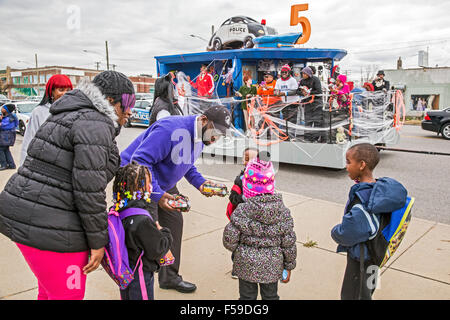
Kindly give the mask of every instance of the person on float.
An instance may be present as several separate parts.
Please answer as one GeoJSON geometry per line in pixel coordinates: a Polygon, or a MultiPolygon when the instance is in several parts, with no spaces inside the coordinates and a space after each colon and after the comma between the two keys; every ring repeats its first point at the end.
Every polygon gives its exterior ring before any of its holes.
{"type": "Polygon", "coordinates": [[[231,124],[231,115],[225,106],[212,106],[201,114],[194,115],[165,117],[155,122],[132,142],[121,154],[121,167],[133,161],[148,167],[152,176],[152,190],[150,207],[151,213],[155,220],[159,221],[160,225],[170,229],[173,237],[171,251],[175,259],[175,264],[162,268],[159,274],[159,286],[163,289],[173,289],[183,293],[194,292],[197,288],[195,284],[185,281],[179,274],[183,225],[183,215],[169,204],[169,200],[175,200],[174,195],[179,194],[177,183],[184,177],[193,186],[206,196],[212,196],[202,190],[206,184],[216,184],[205,179],[197,170],[195,163],[202,152],[203,148],[216,142],[221,136],[225,135],[231,124]]]}
{"type": "Polygon", "coordinates": [[[245,123],[245,131],[250,132],[249,130],[250,126],[248,110],[248,105],[252,103],[251,101],[252,97],[256,96],[257,92],[257,87],[252,84],[252,80],[253,81],[251,77],[247,75],[246,74],[243,78],[243,84],[236,93],[236,95],[242,99],[241,106],[244,115],[245,123]]]}
{"type": "Polygon", "coordinates": [[[374,88],[374,91],[382,91],[387,92],[389,89],[390,91],[390,82],[385,79],[385,74],[383,70],[379,70],[376,77],[373,81],[372,84],[374,88]]]}
{"type": "Polygon", "coordinates": [[[208,69],[206,65],[203,64],[200,69],[200,73],[196,80],[196,82],[191,81],[189,76],[186,77],[193,88],[197,89],[197,96],[201,98],[211,98],[214,91],[214,81],[213,77],[209,72],[208,74],[208,69]]]}
{"type": "Polygon", "coordinates": [[[298,86],[296,79],[291,75],[291,67],[287,64],[282,66],[280,73],[281,77],[277,80],[275,85],[274,94],[282,98],[281,99],[280,103],[284,105],[283,109],[281,111],[282,116],[284,121],[286,121],[286,127],[288,121],[297,124],[298,104],[298,96],[294,95],[289,95],[290,92],[296,90],[298,86]]]}
{"type": "Polygon", "coordinates": [[[276,84],[276,80],[274,80],[274,75],[270,72],[264,72],[264,80],[258,88],[257,90],[257,94],[262,100],[262,104],[265,106],[269,107],[279,101],[280,101],[280,98],[274,95],[274,92],[276,84]]]}
{"type": "Polygon", "coordinates": [[[73,90],[73,86],[69,77],[61,74],[56,74],[49,79],[46,85],[45,93],[39,105],[34,108],[31,114],[23,139],[21,153],[20,165],[22,165],[27,155],[27,150],[30,142],[39,128],[47,119],[50,115],[50,106],[67,92],[73,90]]]}
{"type": "Polygon", "coordinates": [[[114,177],[120,165],[120,155],[115,139],[130,115],[135,102],[135,94],[132,82],[124,74],[114,71],[103,71],[92,80],[82,79],[75,90],[70,91],[50,106],[50,115],[37,131],[30,143],[24,163],[9,180],[0,196],[0,233],[15,242],[37,279],[39,300],[80,300],[84,298],[87,274],[97,269],[103,258],[105,246],[108,242],[108,220],[106,196],[105,190],[108,184],[114,177]]]}
{"type": "MultiPolygon", "coordinates": [[[[311,67],[306,67],[302,69],[302,79],[299,84],[297,90],[289,92],[290,95],[298,95],[303,97],[301,102],[304,106],[305,122],[305,127],[323,128],[323,113],[322,90],[321,83],[318,77],[314,76],[311,67]]],[[[306,141],[313,142],[324,142],[325,138],[324,131],[305,131],[304,137],[306,141]]]]}

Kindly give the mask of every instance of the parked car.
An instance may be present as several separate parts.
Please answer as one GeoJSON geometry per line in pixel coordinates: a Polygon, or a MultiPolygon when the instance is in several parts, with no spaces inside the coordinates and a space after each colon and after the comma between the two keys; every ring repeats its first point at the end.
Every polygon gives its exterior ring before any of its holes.
{"type": "Polygon", "coordinates": [[[19,124],[16,130],[23,136],[25,132],[28,125],[31,113],[35,107],[40,103],[38,102],[31,102],[27,101],[29,102],[17,102],[13,104],[16,106],[16,111],[15,111],[19,121],[19,124]]]}
{"type": "Polygon", "coordinates": [[[148,127],[149,125],[149,119],[150,117],[153,100],[137,100],[132,110],[132,114],[130,118],[129,118],[126,126],[131,127],[135,125],[148,127]]]}
{"type": "Polygon", "coordinates": [[[422,129],[435,132],[439,135],[440,133],[444,139],[450,140],[450,107],[443,110],[430,110],[426,112],[424,119],[421,124],[422,129]]]}
{"type": "Polygon", "coordinates": [[[246,48],[251,48],[254,46],[253,39],[259,37],[267,35],[276,35],[277,33],[274,28],[268,27],[264,24],[258,22],[250,17],[242,16],[236,16],[226,20],[213,35],[210,40],[207,47],[207,51],[216,51],[231,48],[229,49],[246,48]]]}
{"type": "Polygon", "coordinates": [[[153,97],[154,97],[153,93],[136,93],[135,96],[136,96],[136,100],[146,100],[153,101],[153,97]]]}
{"type": "Polygon", "coordinates": [[[0,106],[1,106],[6,103],[10,103],[12,101],[5,96],[6,95],[1,95],[0,93],[0,106]]]}

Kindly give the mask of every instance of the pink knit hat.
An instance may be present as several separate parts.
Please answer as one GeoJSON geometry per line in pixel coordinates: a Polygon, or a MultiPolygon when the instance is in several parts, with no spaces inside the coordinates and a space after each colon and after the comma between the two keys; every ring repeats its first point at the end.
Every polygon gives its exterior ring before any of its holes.
{"type": "Polygon", "coordinates": [[[342,83],[346,83],[347,81],[347,76],[343,74],[341,74],[336,78],[339,79],[342,83]]]}
{"type": "Polygon", "coordinates": [[[255,158],[249,162],[245,170],[243,181],[243,192],[245,197],[248,198],[267,193],[269,194],[273,194],[275,189],[274,172],[273,165],[271,161],[266,162],[255,158]]]}

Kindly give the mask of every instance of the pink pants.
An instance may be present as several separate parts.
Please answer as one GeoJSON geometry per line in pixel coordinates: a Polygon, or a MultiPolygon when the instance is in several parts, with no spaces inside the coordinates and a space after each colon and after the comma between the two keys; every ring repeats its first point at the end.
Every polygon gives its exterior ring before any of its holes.
{"type": "Polygon", "coordinates": [[[81,300],[84,298],[86,281],[86,275],[84,275],[82,269],[88,262],[88,257],[89,251],[70,253],[64,253],[45,251],[16,243],[28,264],[38,281],[39,290],[38,291],[38,300],[81,300]]]}

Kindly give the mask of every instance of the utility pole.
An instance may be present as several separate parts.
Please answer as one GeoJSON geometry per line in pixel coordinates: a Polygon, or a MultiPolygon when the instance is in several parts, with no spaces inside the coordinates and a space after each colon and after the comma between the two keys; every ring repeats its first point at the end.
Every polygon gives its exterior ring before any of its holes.
{"type": "Polygon", "coordinates": [[[108,41],[105,41],[106,49],[106,56],[107,66],[107,70],[109,70],[109,58],[108,45],[108,41]]]}
{"type": "Polygon", "coordinates": [[[39,87],[40,80],[38,68],[38,62],[37,53],[35,53],[35,62],[36,72],[37,82],[36,80],[37,86],[37,90],[38,96],[40,92],[39,87]]]}
{"type": "Polygon", "coordinates": [[[96,69],[99,70],[99,68],[100,62],[95,62],[96,66],[96,69]]]}

